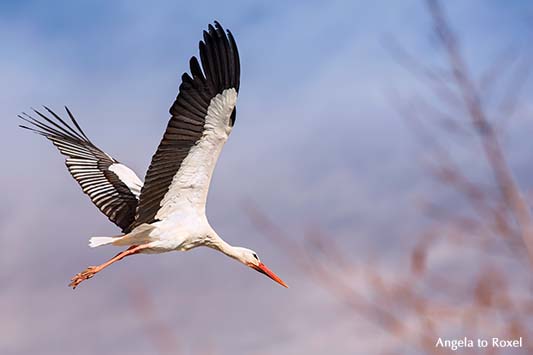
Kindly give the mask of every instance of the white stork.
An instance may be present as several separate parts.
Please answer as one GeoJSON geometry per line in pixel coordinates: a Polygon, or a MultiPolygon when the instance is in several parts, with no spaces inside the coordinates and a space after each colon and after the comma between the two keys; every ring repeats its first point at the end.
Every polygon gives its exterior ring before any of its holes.
{"type": "Polygon", "coordinates": [[[235,107],[239,89],[240,75],[240,63],[236,43],[230,31],[225,32],[219,23],[215,21],[215,26],[209,25],[208,30],[203,32],[203,41],[198,42],[201,65],[194,55],[190,60],[190,75],[184,72],[177,97],[170,109],[171,116],[164,135],[147,172],[144,184],[133,171],[100,149],[89,140],[69,110],[65,108],[73,126],[45,106],[48,116],[34,109],[40,120],[24,113],[18,116],[30,125],[21,127],[31,130],[48,138],[66,158],[66,165],[70,173],[96,206],[114,223],[122,229],[123,234],[116,236],[90,238],[90,247],[109,245],[129,247],[101,265],[89,267],[72,278],[69,286],[76,288],[81,282],[90,278],[105,268],[127,256],[142,253],[152,254],[173,251],[186,251],[199,246],[205,246],[215,249],[266,275],[283,286],[288,286],[262,263],[255,252],[246,248],[233,246],[224,241],[209,224],[205,212],[208,190],[214,167],[235,122],[236,112],[235,107]]]}

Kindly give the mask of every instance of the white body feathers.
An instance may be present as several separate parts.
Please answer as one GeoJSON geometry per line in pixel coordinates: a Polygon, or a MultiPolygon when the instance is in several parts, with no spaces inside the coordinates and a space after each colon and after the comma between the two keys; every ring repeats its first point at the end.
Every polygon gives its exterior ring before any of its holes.
{"type": "MultiPolygon", "coordinates": [[[[219,238],[208,222],[205,213],[205,207],[212,174],[221,151],[231,131],[229,120],[237,99],[237,91],[233,88],[225,90],[213,98],[210,103],[205,121],[203,135],[196,145],[192,147],[173,178],[168,190],[161,202],[156,217],[159,221],[149,224],[141,224],[126,235],[113,237],[91,237],[89,247],[98,247],[104,245],[124,246],[150,243],[154,246],[142,251],[148,253],[159,253],[176,250],[188,250],[197,246],[217,243],[219,238]]],[[[132,191],[140,190],[142,183],[130,169],[121,164],[115,164],[110,167],[132,191]]]]}

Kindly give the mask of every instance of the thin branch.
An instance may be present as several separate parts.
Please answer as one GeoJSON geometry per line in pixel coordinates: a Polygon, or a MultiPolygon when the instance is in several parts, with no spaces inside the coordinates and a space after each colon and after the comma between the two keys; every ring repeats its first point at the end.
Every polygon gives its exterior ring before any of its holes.
{"type": "Polygon", "coordinates": [[[489,163],[493,174],[503,198],[509,208],[513,213],[520,230],[521,237],[527,249],[531,264],[533,267],[533,228],[530,210],[515,181],[509,167],[496,133],[487,118],[481,104],[478,93],[471,79],[470,75],[460,51],[458,41],[448,24],[438,0],[426,0],[434,23],[437,35],[445,49],[457,85],[467,109],[472,123],[481,141],[485,156],[489,163]]]}

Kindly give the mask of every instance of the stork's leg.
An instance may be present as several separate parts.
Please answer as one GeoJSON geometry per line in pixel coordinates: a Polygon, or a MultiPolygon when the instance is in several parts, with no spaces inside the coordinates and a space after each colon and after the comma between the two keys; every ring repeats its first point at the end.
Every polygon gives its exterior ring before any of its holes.
{"type": "Polygon", "coordinates": [[[71,280],[69,287],[72,287],[74,289],[82,282],[93,277],[97,273],[114,263],[122,259],[127,256],[137,254],[142,250],[150,246],[147,244],[143,244],[141,245],[134,245],[127,249],[119,253],[112,258],[106,262],[100,265],[96,266],[91,266],[79,273],[74,276],[71,280]]]}

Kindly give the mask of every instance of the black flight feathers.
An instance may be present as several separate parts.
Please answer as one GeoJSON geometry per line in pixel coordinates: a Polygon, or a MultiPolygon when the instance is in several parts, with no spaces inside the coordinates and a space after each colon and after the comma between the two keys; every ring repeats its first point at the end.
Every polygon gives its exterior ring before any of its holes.
{"type": "Polygon", "coordinates": [[[138,198],[130,189],[113,171],[109,170],[109,166],[120,163],[108,155],[91,142],[81,128],[68,108],[65,109],[72,123],[72,126],[47,107],[43,107],[53,119],[36,110],[32,111],[41,118],[35,118],[25,113],[17,116],[29,125],[20,125],[21,128],[28,129],[49,139],[66,158],[66,163],[68,170],[81,187],[84,193],[88,195],[92,201],[108,218],[125,232],[129,231],[129,227],[134,221],[138,198]]]}
{"type": "MultiPolygon", "coordinates": [[[[232,34],[229,30],[225,31],[219,23],[215,21],[214,26],[210,24],[207,31],[203,31],[203,41],[199,41],[199,48],[201,65],[196,56],[191,57],[190,62],[190,76],[187,72],[182,75],[182,82],[179,88],[180,94],[170,109],[170,113],[175,117],[179,114],[178,106],[183,106],[189,111],[197,111],[193,108],[207,108],[212,98],[221,93],[226,89],[233,88],[238,92],[240,84],[240,63],[238,49],[232,34]]],[[[232,115],[232,126],[235,115],[232,115]]]]}

